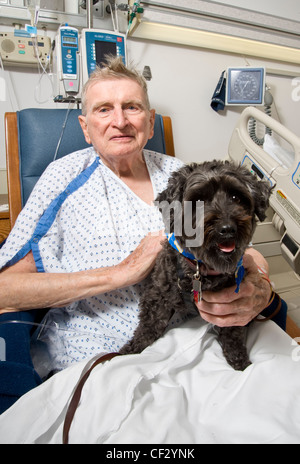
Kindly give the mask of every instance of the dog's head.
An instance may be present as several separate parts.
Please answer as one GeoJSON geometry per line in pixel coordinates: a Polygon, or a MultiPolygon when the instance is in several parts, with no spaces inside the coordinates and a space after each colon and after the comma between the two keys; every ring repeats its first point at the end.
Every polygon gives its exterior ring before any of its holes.
{"type": "Polygon", "coordinates": [[[265,219],[271,191],[271,187],[266,182],[257,180],[245,167],[228,162],[214,161],[201,164],[194,163],[183,167],[170,177],[168,186],[157,198],[157,204],[162,213],[165,226],[169,233],[174,233],[179,244],[193,254],[197,260],[202,260],[209,268],[222,273],[233,273],[240,259],[251,240],[256,227],[257,219],[261,221],[265,219]],[[204,215],[198,215],[197,210],[198,201],[204,202],[204,215]],[[190,215],[192,223],[187,227],[188,222],[185,217],[186,211],[192,211],[190,215]],[[203,239],[200,244],[197,239],[200,235],[203,239]],[[167,204],[172,205],[171,209],[163,206],[167,204]],[[183,206],[187,204],[191,206],[187,209],[183,206]],[[199,228],[204,229],[202,234],[200,234],[199,228]],[[175,207],[181,204],[181,208],[175,207]]]}

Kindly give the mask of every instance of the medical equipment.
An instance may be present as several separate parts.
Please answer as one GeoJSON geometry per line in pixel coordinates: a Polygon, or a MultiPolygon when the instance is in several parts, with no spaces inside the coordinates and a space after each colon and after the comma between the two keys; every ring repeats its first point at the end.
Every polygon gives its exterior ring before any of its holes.
{"type": "Polygon", "coordinates": [[[270,204],[275,213],[273,219],[273,225],[281,236],[280,245],[282,254],[295,272],[300,274],[300,162],[300,139],[294,134],[283,126],[278,122],[254,107],[248,107],[244,111],[233,133],[229,146],[229,156],[231,160],[240,162],[261,179],[266,179],[273,188],[270,204]],[[292,161],[288,163],[284,163],[279,159],[266,152],[263,148],[257,145],[251,138],[248,131],[248,125],[251,117],[268,127],[293,147],[294,155],[292,161]]]}
{"type": "MultiPolygon", "coordinates": [[[[99,3],[91,0],[88,2],[81,2],[80,6],[86,8],[87,14],[87,26],[79,31],[74,28],[70,28],[67,24],[60,27],[57,36],[54,54],[54,75],[57,81],[56,90],[54,102],[80,102],[80,97],[82,88],[91,75],[95,70],[97,66],[101,66],[105,62],[108,55],[122,57],[125,66],[127,60],[126,41],[127,35],[119,32],[119,15],[126,19],[126,26],[128,23],[128,14],[131,10],[130,6],[124,3],[119,5],[113,0],[109,0],[109,12],[112,20],[113,30],[93,28],[93,4],[97,5],[99,3]]],[[[132,8],[130,18],[131,22],[141,9],[137,1],[132,8]]],[[[100,2],[103,8],[103,2],[100,2]]]]}
{"type": "Polygon", "coordinates": [[[134,2],[129,16],[128,29],[127,27],[126,37],[126,39],[128,35],[134,20],[138,14],[143,14],[144,12],[144,8],[140,6],[140,1],[136,1],[138,2],[134,2]]]}
{"type": "MultiPolygon", "coordinates": [[[[249,124],[249,133],[253,141],[258,145],[263,146],[265,141],[266,135],[272,136],[272,130],[268,127],[266,127],[265,132],[265,136],[261,137],[261,138],[257,136],[256,130],[257,128],[256,120],[253,118],[251,118],[249,124]]],[[[264,103],[265,107],[264,110],[267,115],[272,116],[272,105],[274,100],[269,88],[267,87],[265,91],[264,98],[264,103]]]]}
{"type": "MultiPolygon", "coordinates": [[[[105,4],[104,0],[93,0],[91,7],[91,13],[95,19],[96,18],[103,19],[105,15],[105,4]]],[[[81,0],[79,3],[80,10],[79,11],[80,13],[84,13],[88,8],[89,6],[87,1],[85,0],[81,0]]],[[[65,1],[65,11],[67,11],[66,8],[68,2],[69,3],[75,3],[74,0],[69,0],[66,4],[66,0],[65,1]]],[[[74,9],[74,6],[71,7],[74,9]]],[[[78,10],[78,6],[77,4],[77,8],[78,10]]]]}
{"type": "Polygon", "coordinates": [[[91,73],[95,70],[97,65],[101,65],[101,63],[105,62],[105,56],[108,55],[122,56],[124,64],[126,64],[126,46],[125,35],[117,32],[95,29],[84,29],[83,28],[81,38],[82,75],[83,84],[87,81],[91,73]]]}
{"type": "Polygon", "coordinates": [[[36,27],[38,22],[40,6],[40,0],[25,0],[25,6],[27,6],[27,8],[30,14],[31,18],[31,25],[32,27],[36,27]]]}
{"type": "Polygon", "coordinates": [[[265,81],[265,68],[260,68],[240,67],[238,68],[228,68],[227,73],[227,81],[226,104],[227,106],[264,105],[265,81]]]}
{"type": "Polygon", "coordinates": [[[112,55],[122,57],[124,64],[126,64],[126,36],[116,31],[86,28],[81,30],[81,35],[76,28],[65,25],[60,27],[56,39],[56,43],[54,61],[54,74],[56,77],[55,102],[66,102],[70,96],[73,100],[76,95],[80,95],[82,87],[96,68],[104,63],[107,55],[112,55]]]}
{"type": "Polygon", "coordinates": [[[79,46],[80,48],[79,39],[79,33],[76,28],[65,25],[60,27],[56,38],[56,56],[54,62],[54,67],[56,71],[57,79],[57,84],[56,95],[77,95],[80,88],[80,67],[79,46]]]}
{"type": "Polygon", "coordinates": [[[0,52],[3,63],[11,65],[19,66],[21,65],[30,67],[35,66],[40,62],[45,65],[47,63],[51,50],[51,41],[49,37],[43,36],[39,36],[36,38],[32,38],[23,31],[16,30],[14,33],[10,32],[0,32],[0,52]]]}

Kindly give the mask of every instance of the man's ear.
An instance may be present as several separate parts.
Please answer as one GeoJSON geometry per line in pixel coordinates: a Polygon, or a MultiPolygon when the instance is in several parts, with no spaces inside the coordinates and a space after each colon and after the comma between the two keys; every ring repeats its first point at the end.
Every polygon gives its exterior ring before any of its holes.
{"type": "Polygon", "coordinates": [[[149,140],[153,138],[154,134],[155,117],[156,112],[154,111],[156,110],[150,110],[150,131],[149,140]]]}
{"type": "Polygon", "coordinates": [[[86,116],[80,115],[79,117],[78,115],[79,122],[81,126],[82,130],[83,131],[86,142],[90,145],[92,143],[88,133],[87,127],[86,116]]]}

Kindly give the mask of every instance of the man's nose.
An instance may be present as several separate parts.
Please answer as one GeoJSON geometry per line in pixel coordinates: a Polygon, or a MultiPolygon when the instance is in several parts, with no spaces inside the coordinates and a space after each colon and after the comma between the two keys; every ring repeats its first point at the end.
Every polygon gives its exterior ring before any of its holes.
{"type": "Polygon", "coordinates": [[[128,123],[128,121],[126,113],[124,109],[120,108],[115,108],[113,114],[113,121],[112,121],[115,126],[119,128],[124,128],[128,123]]]}

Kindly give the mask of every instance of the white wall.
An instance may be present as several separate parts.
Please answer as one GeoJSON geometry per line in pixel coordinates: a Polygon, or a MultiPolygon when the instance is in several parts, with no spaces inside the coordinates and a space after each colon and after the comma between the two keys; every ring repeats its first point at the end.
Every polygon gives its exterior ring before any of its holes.
{"type": "MultiPolygon", "coordinates": [[[[152,68],[153,79],[149,84],[149,91],[152,104],[159,113],[171,115],[173,122],[176,155],[185,161],[200,161],[226,155],[227,146],[241,110],[236,108],[227,109],[221,113],[214,112],[210,107],[211,99],[221,73],[228,66],[245,65],[249,63],[253,65],[265,65],[272,68],[280,67],[279,64],[252,59],[245,59],[241,57],[191,48],[160,44],[146,43],[136,40],[131,40],[129,46],[130,56],[142,69],[144,65],[148,65],[152,68]]],[[[292,101],[292,78],[271,76],[266,80],[270,86],[275,99],[277,111],[274,107],[273,115],[293,131],[300,136],[300,102],[292,101]]],[[[300,77],[300,68],[298,70],[300,77]]]]}
{"type": "MultiPolygon", "coordinates": [[[[153,106],[159,113],[172,116],[176,152],[177,156],[186,162],[217,158],[222,158],[226,153],[231,134],[241,111],[235,108],[227,110],[221,114],[215,113],[210,106],[211,98],[221,73],[227,66],[246,65],[246,60],[242,57],[192,48],[156,43],[145,42],[131,39],[128,44],[129,57],[142,70],[145,65],[150,65],[152,72],[153,78],[149,85],[150,98],[153,106]]],[[[15,97],[11,91],[11,101],[0,102],[0,121],[3,121],[5,111],[11,111],[31,107],[63,107],[59,105],[55,105],[51,99],[46,103],[41,104],[36,101],[36,87],[39,81],[39,76],[36,70],[21,68],[12,68],[5,72],[7,79],[10,79],[15,91],[15,97]]],[[[274,111],[273,115],[300,137],[300,102],[292,101],[292,78],[270,76],[267,80],[274,96],[278,113],[274,111]]],[[[6,188],[1,173],[5,168],[4,127],[3,122],[0,122],[0,191],[6,188]]],[[[296,75],[300,75],[300,65],[297,69],[287,65],[262,61],[248,58],[247,62],[253,65],[265,65],[272,68],[296,69],[296,75]]],[[[44,78],[42,82],[42,91],[41,100],[48,98],[51,93],[49,82],[44,78]]],[[[6,27],[0,25],[0,31],[6,27]]]]}
{"type": "Polygon", "coordinates": [[[265,1],[257,0],[251,0],[251,2],[248,0],[218,0],[218,3],[223,3],[241,8],[249,9],[255,11],[277,16],[293,20],[300,21],[300,7],[299,0],[263,0],[265,1]]]}

